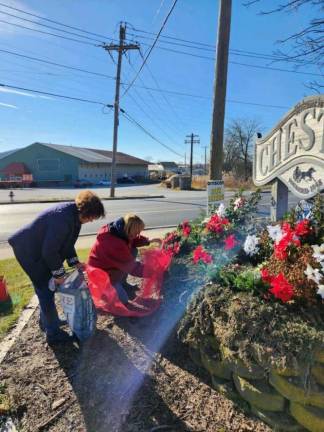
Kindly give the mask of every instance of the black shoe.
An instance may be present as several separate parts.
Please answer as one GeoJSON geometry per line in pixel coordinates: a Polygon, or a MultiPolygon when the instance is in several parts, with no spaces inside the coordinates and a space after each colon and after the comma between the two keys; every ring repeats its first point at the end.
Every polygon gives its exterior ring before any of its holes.
{"type": "Polygon", "coordinates": [[[52,345],[57,344],[70,342],[71,343],[73,342],[74,338],[66,332],[62,330],[58,330],[58,331],[52,334],[46,334],[46,340],[49,345],[52,345]]]}
{"type": "MultiPolygon", "coordinates": [[[[63,320],[59,319],[58,323],[58,327],[62,327],[68,324],[67,320],[63,320]]],[[[40,318],[39,321],[39,326],[41,330],[42,331],[44,332],[45,331],[45,327],[40,318]]]]}

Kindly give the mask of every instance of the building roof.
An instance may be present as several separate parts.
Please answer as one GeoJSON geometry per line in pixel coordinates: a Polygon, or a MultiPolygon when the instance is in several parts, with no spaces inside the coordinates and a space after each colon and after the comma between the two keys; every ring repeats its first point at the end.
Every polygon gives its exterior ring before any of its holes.
{"type": "Polygon", "coordinates": [[[158,164],[163,166],[165,170],[167,167],[168,169],[177,168],[178,168],[178,166],[175,162],[171,162],[167,161],[168,162],[158,162],[158,164]]]}
{"type": "Polygon", "coordinates": [[[11,163],[1,170],[2,173],[6,175],[13,175],[13,176],[26,174],[30,174],[30,172],[24,163],[23,163],[13,162],[15,163],[11,163]]]}
{"type": "Polygon", "coordinates": [[[100,154],[93,149],[89,149],[80,147],[69,146],[56,144],[42,143],[34,143],[36,144],[40,144],[61,152],[65,153],[69,155],[88,162],[93,163],[109,163],[113,162],[111,158],[100,154]]]}
{"type": "Polygon", "coordinates": [[[148,166],[148,170],[151,171],[164,171],[164,169],[162,165],[160,164],[149,164],[148,166]]]}
{"type": "MultiPolygon", "coordinates": [[[[151,163],[147,161],[121,152],[117,152],[116,156],[117,164],[136,165],[148,165],[151,163]]],[[[99,154],[103,155],[107,157],[112,158],[112,151],[97,149],[89,149],[99,154]]]]}
{"type": "Polygon", "coordinates": [[[19,149],[13,149],[15,150],[11,150],[3,152],[0,153],[0,159],[1,159],[11,154],[12,153],[13,153],[19,149]]]}
{"type": "MultiPolygon", "coordinates": [[[[55,144],[41,143],[37,143],[65,153],[90,163],[112,163],[112,151],[98,149],[69,146],[55,144]]],[[[148,165],[149,162],[132,156],[121,152],[117,152],[116,156],[117,164],[136,165],[148,165]]]]}

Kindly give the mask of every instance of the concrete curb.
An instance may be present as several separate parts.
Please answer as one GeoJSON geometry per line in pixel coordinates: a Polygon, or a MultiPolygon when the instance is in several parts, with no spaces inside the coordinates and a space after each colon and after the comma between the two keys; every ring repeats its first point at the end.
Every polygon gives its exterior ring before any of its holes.
{"type": "Polygon", "coordinates": [[[38,305],[38,299],[36,295],[34,295],[29,303],[23,310],[15,326],[9,333],[0,343],[0,364],[2,363],[6,356],[9,351],[14,344],[31,317],[35,311],[38,305]]]}
{"type": "MultiPolygon", "coordinates": [[[[58,198],[52,200],[48,199],[32,200],[32,199],[28,201],[22,200],[16,200],[12,202],[10,201],[2,201],[1,200],[0,205],[17,204],[23,204],[44,203],[69,202],[73,202],[75,200],[70,198],[63,199],[65,198],[58,198]]],[[[109,197],[100,197],[100,199],[104,201],[117,200],[122,200],[143,199],[161,198],[165,198],[165,196],[163,195],[135,195],[137,196],[133,196],[109,197]]]]}

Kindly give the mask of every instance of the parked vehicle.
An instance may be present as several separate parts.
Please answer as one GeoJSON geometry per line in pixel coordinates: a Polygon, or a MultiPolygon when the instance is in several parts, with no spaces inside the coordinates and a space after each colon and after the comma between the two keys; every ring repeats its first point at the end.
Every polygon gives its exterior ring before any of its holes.
{"type": "Polygon", "coordinates": [[[81,179],[77,180],[74,184],[75,189],[76,188],[79,188],[90,187],[94,185],[89,181],[85,179],[81,179]]]}
{"type": "Polygon", "coordinates": [[[98,185],[103,186],[110,186],[111,184],[112,183],[108,180],[103,180],[99,181],[98,185]]]}
{"type": "Polygon", "coordinates": [[[117,183],[121,184],[128,183],[135,183],[135,179],[131,177],[127,176],[124,176],[124,177],[117,179],[117,183]]]}

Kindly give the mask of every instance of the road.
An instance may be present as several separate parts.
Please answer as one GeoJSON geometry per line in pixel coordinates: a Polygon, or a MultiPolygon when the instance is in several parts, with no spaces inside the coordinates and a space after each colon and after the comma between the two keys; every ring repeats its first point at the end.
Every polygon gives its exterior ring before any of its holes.
{"type": "MultiPolygon", "coordinates": [[[[176,225],[185,219],[192,219],[200,215],[206,208],[206,191],[179,191],[167,190],[151,186],[141,187],[141,193],[159,194],[163,194],[166,198],[152,198],[124,200],[103,201],[106,211],[106,219],[97,221],[82,226],[81,234],[89,234],[94,233],[103,225],[129,212],[133,212],[139,215],[144,221],[147,228],[176,225]]],[[[38,213],[52,205],[47,203],[33,203],[29,204],[0,205],[0,242],[6,241],[11,234],[24,225],[32,221],[38,213]]],[[[260,215],[266,216],[269,215],[270,201],[270,193],[262,194],[262,199],[259,206],[260,215]]],[[[233,196],[233,192],[227,192],[225,195],[225,202],[233,196]]],[[[294,205],[298,200],[290,195],[290,205],[294,205]]]]}

